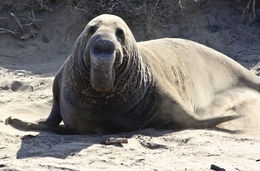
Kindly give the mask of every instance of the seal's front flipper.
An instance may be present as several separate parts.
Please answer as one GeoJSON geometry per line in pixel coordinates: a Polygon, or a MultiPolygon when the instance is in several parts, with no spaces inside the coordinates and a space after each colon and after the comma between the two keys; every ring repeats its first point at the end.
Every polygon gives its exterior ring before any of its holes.
{"type": "Polygon", "coordinates": [[[46,120],[45,122],[33,123],[23,121],[19,119],[9,117],[5,120],[5,124],[8,124],[17,129],[25,131],[48,131],[53,132],[59,134],[71,134],[71,132],[67,129],[64,127],[60,126],[54,127],[47,124],[45,124],[46,120]]]}
{"type": "Polygon", "coordinates": [[[48,125],[52,127],[55,127],[59,125],[62,120],[62,118],[60,112],[59,95],[60,97],[60,81],[61,71],[59,71],[57,75],[55,77],[53,84],[53,100],[52,109],[46,121],[40,122],[38,123],[48,125]]]}
{"type": "Polygon", "coordinates": [[[62,120],[61,114],[60,113],[60,109],[58,100],[55,98],[54,97],[53,101],[51,113],[49,115],[46,121],[41,121],[38,123],[48,125],[52,127],[55,127],[59,125],[62,120]]]}

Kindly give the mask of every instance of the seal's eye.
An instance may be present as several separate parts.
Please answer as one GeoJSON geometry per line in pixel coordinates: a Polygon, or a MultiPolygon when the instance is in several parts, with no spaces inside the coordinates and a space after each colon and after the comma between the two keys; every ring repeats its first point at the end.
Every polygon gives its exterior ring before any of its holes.
{"type": "Polygon", "coordinates": [[[98,28],[97,26],[90,26],[88,30],[90,34],[94,34],[98,28]]]}
{"type": "Polygon", "coordinates": [[[116,36],[117,36],[121,39],[125,38],[124,37],[124,32],[121,28],[117,28],[116,31],[116,36]]]}

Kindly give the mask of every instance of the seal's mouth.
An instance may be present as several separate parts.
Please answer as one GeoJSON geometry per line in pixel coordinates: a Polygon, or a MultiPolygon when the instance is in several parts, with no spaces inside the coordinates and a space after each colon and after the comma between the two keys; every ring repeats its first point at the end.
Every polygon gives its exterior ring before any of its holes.
{"type": "Polygon", "coordinates": [[[104,38],[100,36],[94,36],[91,41],[89,47],[90,45],[90,82],[93,89],[99,92],[105,92],[109,91],[114,88],[115,76],[115,67],[120,64],[121,59],[121,55],[120,50],[118,50],[116,42],[111,38],[104,38]]]}

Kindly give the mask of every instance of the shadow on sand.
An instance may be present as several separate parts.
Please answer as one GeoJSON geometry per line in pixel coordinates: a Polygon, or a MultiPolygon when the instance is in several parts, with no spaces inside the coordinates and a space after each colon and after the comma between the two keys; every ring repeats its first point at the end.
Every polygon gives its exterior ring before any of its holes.
{"type": "MultiPolygon", "coordinates": [[[[17,159],[29,158],[36,157],[53,157],[63,159],[67,158],[68,156],[72,156],[84,149],[86,149],[93,145],[98,144],[105,146],[104,142],[111,137],[116,138],[130,138],[135,135],[154,136],[152,137],[162,136],[166,134],[176,132],[172,130],[165,130],[145,129],[145,130],[123,133],[116,134],[98,135],[60,135],[52,133],[46,132],[41,132],[35,136],[29,134],[21,138],[22,140],[21,146],[16,155],[17,159]]],[[[120,144],[115,144],[116,146],[120,146],[120,144]]]]}
{"type": "MultiPolygon", "coordinates": [[[[29,134],[22,137],[22,141],[21,146],[17,153],[16,157],[19,159],[37,157],[53,157],[63,159],[67,158],[68,156],[72,156],[84,149],[86,149],[94,145],[98,145],[105,146],[105,142],[110,138],[124,138],[128,139],[136,135],[152,137],[158,137],[163,136],[167,134],[179,132],[185,130],[170,130],[172,129],[164,130],[158,130],[150,128],[131,132],[124,132],[116,134],[112,134],[98,135],[94,134],[82,135],[61,135],[53,133],[42,131],[38,135],[34,136],[29,134]]],[[[241,132],[239,131],[233,131],[225,129],[215,128],[209,130],[212,130],[229,133],[234,134],[241,132]]],[[[116,143],[115,146],[124,147],[120,143],[116,143]]],[[[153,144],[156,146],[159,144],[153,144]]]]}

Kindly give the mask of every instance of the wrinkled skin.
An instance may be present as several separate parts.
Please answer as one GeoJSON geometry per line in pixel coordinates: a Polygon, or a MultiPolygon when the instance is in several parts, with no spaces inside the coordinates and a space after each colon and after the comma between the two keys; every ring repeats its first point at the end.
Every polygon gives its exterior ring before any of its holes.
{"type": "Polygon", "coordinates": [[[62,132],[58,126],[60,122],[64,122],[66,130],[75,133],[104,133],[136,130],[149,127],[158,128],[214,128],[218,124],[238,118],[241,114],[236,107],[253,98],[246,95],[247,91],[251,92],[260,100],[260,79],[243,67],[228,57],[210,48],[194,42],[182,39],[172,39],[168,38],[136,43],[131,31],[121,18],[111,15],[101,15],[90,21],[77,40],[72,53],[56,75],[53,85],[53,104],[51,113],[46,121],[36,124],[29,123],[9,118],[8,122],[13,125],[17,125],[26,129],[51,130],[58,133],[62,132]],[[236,101],[236,96],[239,91],[245,91],[245,95],[240,96],[240,102],[236,101]],[[233,99],[227,107],[226,98],[233,99]],[[233,115],[224,115],[230,113],[233,115]]]}

